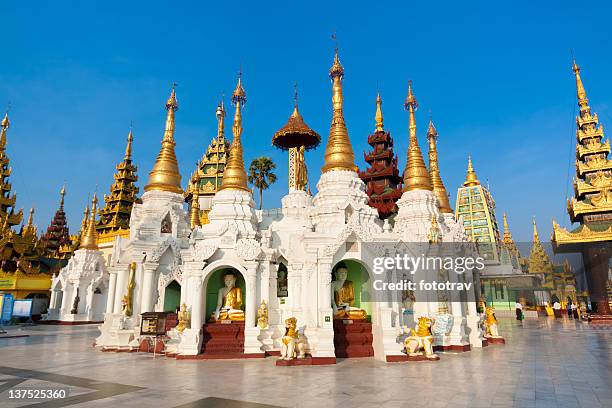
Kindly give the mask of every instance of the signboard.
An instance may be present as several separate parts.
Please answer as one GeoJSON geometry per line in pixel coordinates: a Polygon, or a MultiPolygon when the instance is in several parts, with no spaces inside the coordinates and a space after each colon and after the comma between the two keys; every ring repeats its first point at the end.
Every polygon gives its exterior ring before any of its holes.
{"type": "Polygon", "coordinates": [[[1,278],[0,281],[0,290],[5,290],[14,289],[15,287],[15,278],[13,277],[8,277],[6,278],[1,278]]]}
{"type": "Polygon", "coordinates": [[[12,316],[13,302],[13,295],[9,294],[0,294],[0,322],[9,322],[12,316]]]}
{"type": "Polygon", "coordinates": [[[141,322],[140,335],[156,336],[166,334],[166,323],[168,312],[147,312],[141,314],[141,322]]]}
{"type": "Polygon", "coordinates": [[[13,303],[13,310],[12,317],[31,317],[32,311],[32,299],[16,299],[13,303]]]}

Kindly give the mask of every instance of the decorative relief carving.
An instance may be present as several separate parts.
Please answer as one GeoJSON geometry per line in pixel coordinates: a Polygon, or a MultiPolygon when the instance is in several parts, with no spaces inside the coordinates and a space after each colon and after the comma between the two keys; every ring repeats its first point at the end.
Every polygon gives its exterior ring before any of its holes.
{"type": "Polygon", "coordinates": [[[259,244],[256,240],[240,238],[237,243],[235,249],[237,256],[247,261],[251,260],[255,260],[259,256],[261,252],[261,248],[259,244]]]}

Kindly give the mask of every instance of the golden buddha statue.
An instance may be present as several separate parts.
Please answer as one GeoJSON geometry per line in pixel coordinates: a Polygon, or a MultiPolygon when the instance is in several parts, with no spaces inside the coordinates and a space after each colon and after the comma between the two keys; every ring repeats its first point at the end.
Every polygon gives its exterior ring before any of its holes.
{"type": "Polygon", "coordinates": [[[240,288],[236,286],[236,276],[232,273],[228,273],[224,275],[224,282],[225,286],[219,289],[217,307],[215,313],[215,319],[218,320],[244,321],[245,319],[244,311],[241,309],[243,302],[242,292],[240,288]]]}
{"type": "Polygon", "coordinates": [[[259,307],[257,314],[257,326],[261,329],[267,329],[269,324],[268,321],[268,308],[267,304],[264,299],[259,307]]]}
{"type": "Polygon", "coordinates": [[[308,183],[307,169],[306,167],[304,154],[305,150],[305,146],[301,146],[296,149],[295,164],[295,188],[298,190],[305,190],[308,183]]]}
{"type": "Polygon", "coordinates": [[[187,304],[183,303],[180,308],[179,312],[177,314],[178,320],[178,324],[176,327],[177,331],[181,333],[189,326],[190,326],[190,312],[186,310],[186,305],[187,304]]]}
{"type": "Polygon", "coordinates": [[[348,270],[344,264],[340,264],[335,272],[336,280],[332,281],[331,285],[332,289],[332,306],[335,319],[343,319],[362,320],[367,319],[367,314],[365,310],[353,307],[355,296],[354,289],[352,281],[345,279],[347,278],[348,270]]]}

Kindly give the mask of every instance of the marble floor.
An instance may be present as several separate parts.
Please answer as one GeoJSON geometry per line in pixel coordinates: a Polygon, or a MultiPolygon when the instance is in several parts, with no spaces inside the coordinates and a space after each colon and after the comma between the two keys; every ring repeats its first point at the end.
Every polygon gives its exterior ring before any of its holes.
{"type": "Polygon", "coordinates": [[[612,327],[596,328],[579,322],[542,318],[525,320],[522,326],[512,319],[500,319],[500,331],[506,337],[507,345],[495,345],[461,354],[442,353],[440,361],[386,364],[370,358],[340,360],[336,366],[275,367],[275,359],[183,361],[141,353],[102,353],[91,346],[97,331],[95,326],[35,326],[9,329],[9,334],[30,334],[24,338],[0,339],[0,406],[5,407],[35,406],[40,407],[212,407],[235,408],[296,407],[460,407],[612,407],[612,327]],[[11,390],[29,388],[64,389],[70,391],[67,399],[27,401],[9,398],[11,390]]]}

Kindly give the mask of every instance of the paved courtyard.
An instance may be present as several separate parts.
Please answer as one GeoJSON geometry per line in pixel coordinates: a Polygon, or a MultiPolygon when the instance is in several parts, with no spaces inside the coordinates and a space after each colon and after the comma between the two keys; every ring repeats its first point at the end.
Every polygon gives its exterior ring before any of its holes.
{"type": "Polygon", "coordinates": [[[0,400],[3,407],[35,406],[40,407],[103,407],[247,407],[351,407],[612,407],[611,341],[612,328],[594,328],[582,323],[569,320],[558,321],[541,318],[526,320],[522,326],[510,319],[500,319],[501,333],[506,337],[507,345],[495,345],[461,354],[443,353],[439,362],[399,363],[386,364],[370,358],[343,360],[332,366],[275,367],[275,357],[259,360],[183,361],[141,353],[102,353],[91,346],[98,329],[94,326],[34,326],[9,330],[10,334],[27,333],[29,337],[0,340],[0,400]],[[10,390],[18,388],[69,388],[69,398],[61,400],[28,401],[9,399],[10,390]]]}

